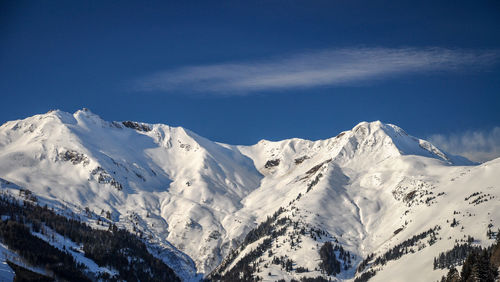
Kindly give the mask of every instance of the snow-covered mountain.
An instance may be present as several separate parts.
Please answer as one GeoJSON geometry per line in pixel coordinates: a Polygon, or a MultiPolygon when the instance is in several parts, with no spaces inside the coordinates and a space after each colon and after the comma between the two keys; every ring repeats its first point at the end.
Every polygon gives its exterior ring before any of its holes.
{"type": "Polygon", "coordinates": [[[411,136],[397,126],[377,122],[363,122],[333,138],[316,141],[291,139],[275,142],[263,140],[252,146],[235,146],[213,142],[181,127],[133,122],[107,122],[85,108],[73,114],[57,111],[5,123],[0,128],[0,174],[3,189],[27,188],[39,197],[39,201],[60,209],[68,207],[78,213],[89,215],[87,221],[92,223],[96,220],[91,214],[107,217],[118,225],[143,236],[165,261],[184,280],[199,279],[200,275],[218,279],[242,278],[242,265],[255,276],[269,281],[299,279],[303,277],[329,277],[320,267],[320,250],[325,242],[332,242],[341,268],[331,279],[351,280],[365,273],[377,271],[370,281],[390,281],[392,276],[401,281],[429,281],[439,279],[447,270],[433,268],[433,259],[468,236],[474,237],[474,244],[488,246],[494,241],[487,236],[487,230],[496,231],[500,226],[500,158],[480,165],[462,158],[448,155],[428,142],[411,136]],[[405,246],[405,254],[385,261],[376,260],[401,243],[405,246]]]}

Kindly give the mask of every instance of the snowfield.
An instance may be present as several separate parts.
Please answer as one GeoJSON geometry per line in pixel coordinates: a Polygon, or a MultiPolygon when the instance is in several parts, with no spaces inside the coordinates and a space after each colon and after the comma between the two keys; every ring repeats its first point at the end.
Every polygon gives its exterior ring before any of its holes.
{"type": "MultiPolygon", "coordinates": [[[[153,254],[158,255],[184,280],[197,281],[205,275],[215,279],[237,270],[238,261],[250,261],[255,269],[254,275],[262,277],[264,281],[287,280],[321,276],[331,280],[351,281],[365,272],[375,269],[376,275],[369,281],[437,281],[448,270],[433,268],[433,258],[472,235],[475,245],[489,246],[495,241],[487,236],[488,229],[496,232],[500,226],[500,158],[479,165],[461,157],[448,155],[428,142],[409,135],[398,126],[378,122],[363,122],[333,138],[316,141],[291,139],[275,142],[263,140],[252,146],[236,146],[213,142],[181,127],[133,122],[108,122],[84,108],[72,114],[56,110],[48,113],[5,123],[0,128],[0,186],[14,191],[23,187],[33,192],[42,204],[47,204],[61,211],[67,208],[85,217],[90,224],[95,224],[96,215],[105,217],[122,227],[141,235],[148,241],[153,254]],[[337,245],[336,256],[344,255],[341,272],[329,277],[319,269],[319,249],[327,240],[337,245]],[[410,247],[407,254],[383,264],[374,263],[376,259],[395,246],[430,229],[434,230],[410,247]],[[246,236],[279,210],[278,214],[269,221],[269,233],[246,236]],[[292,268],[284,267],[275,259],[284,257],[292,261],[292,268]],[[374,256],[363,269],[358,269],[359,264],[370,254],[374,256]]],[[[79,253],[77,258],[96,271],[114,271],[101,269],[79,253]]],[[[57,237],[54,245],[73,244],[57,237]]],[[[6,264],[2,272],[10,273],[6,264]]]]}

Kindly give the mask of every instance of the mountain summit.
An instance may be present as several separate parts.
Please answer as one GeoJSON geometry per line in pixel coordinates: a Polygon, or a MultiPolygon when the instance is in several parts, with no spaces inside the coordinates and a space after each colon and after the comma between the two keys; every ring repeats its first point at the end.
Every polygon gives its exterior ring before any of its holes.
{"type": "MultiPolygon", "coordinates": [[[[451,248],[465,236],[475,237],[475,243],[485,246],[493,242],[486,236],[487,230],[500,227],[500,212],[498,208],[500,159],[477,166],[464,158],[448,155],[428,142],[409,135],[401,128],[378,121],[362,123],[329,139],[314,141],[293,138],[276,142],[263,140],[252,146],[228,145],[211,141],[183,128],[129,121],[107,122],[86,108],[71,114],[57,110],[20,120],[7,122],[0,127],[0,174],[3,189],[14,190],[24,187],[39,197],[39,201],[57,209],[68,208],[81,215],[85,210],[105,215],[118,226],[140,234],[165,262],[184,280],[196,280],[202,275],[215,280],[253,279],[257,277],[270,281],[318,277],[347,280],[371,274],[373,280],[388,281],[395,272],[400,281],[415,281],[416,274],[424,280],[438,280],[446,270],[433,268],[433,258],[451,248]],[[405,242],[405,254],[393,259],[386,252],[405,242]],[[330,257],[330,264],[322,263],[327,253],[330,257]],[[459,226],[449,225],[453,219],[458,220],[459,226]]],[[[94,224],[95,219],[87,217],[88,224],[94,224]]]]}

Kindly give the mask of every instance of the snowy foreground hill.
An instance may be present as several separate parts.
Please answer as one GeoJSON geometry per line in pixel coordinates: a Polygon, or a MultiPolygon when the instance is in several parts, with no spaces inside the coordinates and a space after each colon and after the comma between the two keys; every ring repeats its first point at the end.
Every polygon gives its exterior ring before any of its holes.
{"type": "MultiPolygon", "coordinates": [[[[2,193],[17,196],[28,189],[41,205],[48,205],[61,214],[71,212],[95,228],[102,228],[102,222],[112,223],[143,238],[152,254],[161,259],[183,280],[198,280],[204,277],[216,280],[234,280],[260,277],[266,281],[300,279],[304,277],[321,277],[334,280],[347,281],[372,276],[369,281],[437,281],[449,271],[444,267],[435,267],[435,258],[457,245],[490,246],[500,225],[500,158],[480,165],[462,158],[448,155],[428,142],[411,136],[397,126],[377,122],[363,122],[333,138],[316,141],[291,139],[275,142],[263,140],[252,146],[235,146],[213,142],[181,127],[133,122],[107,122],[85,108],[73,114],[57,111],[5,123],[0,128],[0,182],[2,193]],[[323,261],[330,247],[331,251],[329,264],[323,261]]],[[[114,270],[102,266],[80,254],[76,260],[84,262],[95,272],[108,272],[112,275],[114,270]]],[[[64,239],[51,239],[38,235],[52,244],[77,244],[64,239]]],[[[16,255],[2,244],[3,260],[16,255]]],[[[13,275],[4,262],[0,268],[0,275],[13,275]]]]}

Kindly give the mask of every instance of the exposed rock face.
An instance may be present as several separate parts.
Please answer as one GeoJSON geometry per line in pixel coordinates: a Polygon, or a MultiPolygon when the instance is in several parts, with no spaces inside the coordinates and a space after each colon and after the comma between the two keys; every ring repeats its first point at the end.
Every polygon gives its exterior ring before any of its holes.
{"type": "Polygon", "coordinates": [[[122,124],[126,127],[134,129],[140,131],[147,132],[151,131],[151,129],[147,124],[135,122],[129,121],[123,121],[122,124]]]}

